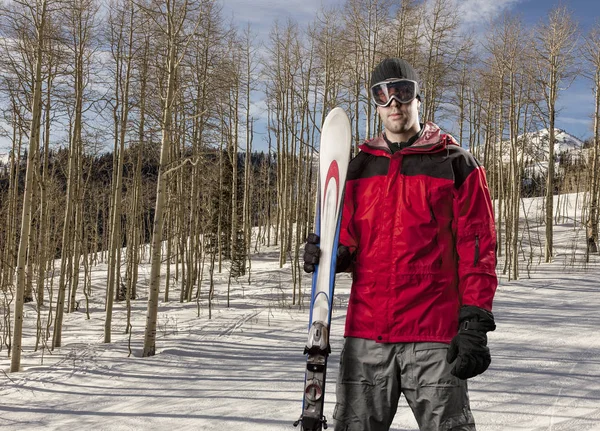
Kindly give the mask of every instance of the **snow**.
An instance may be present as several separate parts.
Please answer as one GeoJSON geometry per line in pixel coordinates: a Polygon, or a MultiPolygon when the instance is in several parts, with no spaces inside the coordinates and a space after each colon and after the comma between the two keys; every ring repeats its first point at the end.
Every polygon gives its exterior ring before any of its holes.
{"type": "MultiPolygon", "coordinates": [[[[555,129],[555,154],[582,149],[584,145],[584,142],[563,130],[559,129],[555,129]]],[[[533,145],[542,146],[543,144],[547,147],[549,138],[549,129],[543,129],[537,133],[537,136],[531,136],[531,142],[533,145]]],[[[547,148],[544,151],[547,155],[547,148]]]]}
{"type": "MultiPolygon", "coordinates": [[[[548,165],[549,129],[543,129],[538,131],[518,136],[519,146],[517,153],[520,158],[521,152],[522,141],[526,140],[524,157],[526,165],[528,162],[532,165],[526,167],[531,175],[541,172],[546,172],[548,165]]],[[[584,147],[584,142],[563,130],[559,129],[555,129],[555,142],[554,146],[555,162],[558,168],[559,157],[564,154],[568,154],[573,160],[583,159],[587,159],[587,151],[584,147]]],[[[502,160],[507,164],[511,157],[511,145],[509,141],[503,142],[503,153],[502,160]]]]}
{"type": "MultiPolygon", "coordinates": [[[[306,337],[309,310],[292,305],[291,265],[279,268],[277,247],[264,248],[252,258],[252,284],[241,278],[232,285],[230,308],[226,308],[227,271],[218,276],[212,317],[209,321],[206,300],[207,287],[203,285],[199,310],[196,303],[161,302],[156,356],[141,359],[149,266],[140,273],[140,293],[144,299],[133,301],[132,356],[128,356],[128,335],[124,334],[126,313],[125,303],[115,303],[112,344],[103,344],[104,311],[103,298],[107,267],[101,264],[94,267],[89,321],[86,317],[83,299],[77,312],[65,315],[62,349],[33,352],[36,314],[32,304],[26,304],[25,332],[22,372],[8,373],[10,361],[4,348],[0,366],[0,428],[8,430],[57,429],[142,430],[291,430],[300,413],[305,359],[302,352],[306,337]]],[[[469,381],[471,405],[479,431],[536,430],[600,430],[600,298],[600,257],[592,256],[589,265],[583,259],[584,232],[579,222],[582,198],[571,194],[568,201],[563,198],[555,207],[564,214],[555,230],[556,255],[552,264],[541,263],[539,255],[544,226],[535,226],[541,200],[526,200],[532,232],[532,244],[535,255],[527,278],[527,261],[520,261],[522,279],[510,282],[503,276],[493,305],[498,329],[488,335],[494,361],[486,373],[469,381]]],[[[332,426],[335,386],[350,280],[347,275],[339,275],[332,324],[332,353],[327,383],[325,413],[332,426]]],[[[397,431],[418,430],[412,415],[403,398],[391,429],[397,431]]],[[[304,276],[302,289],[309,288],[310,277],[304,276]]],[[[501,259],[497,268],[501,274],[504,263],[501,259]]],[[[171,289],[171,298],[177,298],[178,291],[171,289]]],[[[526,247],[521,257],[530,255],[526,247]]]]}

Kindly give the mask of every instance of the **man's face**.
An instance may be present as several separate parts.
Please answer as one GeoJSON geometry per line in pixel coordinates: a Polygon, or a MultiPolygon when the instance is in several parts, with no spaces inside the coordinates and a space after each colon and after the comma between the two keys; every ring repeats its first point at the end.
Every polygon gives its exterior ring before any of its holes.
{"type": "Polygon", "coordinates": [[[388,139],[397,142],[406,141],[420,130],[419,117],[418,111],[420,106],[420,101],[416,98],[408,103],[400,103],[394,99],[387,107],[378,106],[377,109],[385,129],[388,139]]]}

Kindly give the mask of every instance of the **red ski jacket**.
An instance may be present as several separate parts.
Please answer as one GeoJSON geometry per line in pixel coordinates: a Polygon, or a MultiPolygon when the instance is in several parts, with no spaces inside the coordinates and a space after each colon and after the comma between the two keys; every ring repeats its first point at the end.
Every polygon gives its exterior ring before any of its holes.
{"type": "Polygon", "coordinates": [[[459,146],[450,135],[442,134],[438,126],[428,122],[414,144],[392,154],[382,135],[359,146],[360,151],[350,163],[347,176],[340,239],[340,244],[348,246],[355,255],[352,271],[353,279],[344,335],[387,343],[404,342],[449,342],[457,334],[459,310],[462,305],[474,305],[491,311],[493,297],[497,286],[495,249],[496,239],[493,210],[484,170],[470,153],[459,146]]]}

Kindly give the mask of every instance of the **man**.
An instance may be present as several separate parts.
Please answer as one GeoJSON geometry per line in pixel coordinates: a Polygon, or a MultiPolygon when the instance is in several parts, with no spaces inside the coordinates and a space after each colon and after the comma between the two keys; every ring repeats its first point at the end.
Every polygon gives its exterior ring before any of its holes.
{"type": "MultiPolygon", "coordinates": [[[[434,123],[419,123],[420,100],[417,74],[408,62],[390,57],[374,68],[371,78],[371,95],[385,130],[380,136],[361,145],[359,154],[349,163],[336,271],[352,271],[353,280],[346,321],[344,349],[341,353],[335,412],[336,431],[384,431],[390,428],[402,392],[422,431],[445,430],[476,430],[470,409],[466,380],[485,371],[491,362],[486,333],[495,329],[491,307],[497,284],[495,247],[496,241],[492,204],[483,169],[469,152],[461,148],[451,136],[442,133],[434,123]]],[[[304,253],[305,271],[312,272],[319,256],[318,236],[310,234],[304,253]]]]}

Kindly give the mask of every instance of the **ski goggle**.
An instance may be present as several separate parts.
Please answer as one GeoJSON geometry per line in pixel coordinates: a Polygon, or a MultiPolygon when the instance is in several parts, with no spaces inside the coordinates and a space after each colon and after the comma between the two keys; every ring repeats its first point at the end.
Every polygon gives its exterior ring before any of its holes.
{"type": "Polygon", "coordinates": [[[371,87],[371,93],[374,101],[377,106],[388,107],[393,99],[400,103],[408,103],[417,97],[418,89],[418,85],[416,81],[405,79],[396,79],[394,80],[384,81],[376,84],[371,87]]]}

